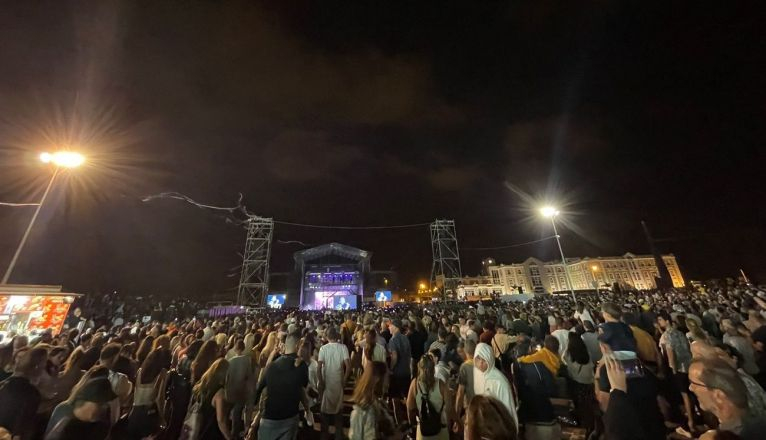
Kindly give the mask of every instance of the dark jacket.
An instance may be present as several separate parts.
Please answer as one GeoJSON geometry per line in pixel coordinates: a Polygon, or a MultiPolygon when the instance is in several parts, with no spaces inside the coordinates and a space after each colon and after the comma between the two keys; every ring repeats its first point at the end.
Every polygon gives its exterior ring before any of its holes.
{"type": "Polygon", "coordinates": [[[553,406],[550,399],[555,396],[556,390],[554,377],[542,362],[528,363],[515,362],[513,366],[514,378],[520,404],[518,414],[521,423],[536,422],[549,422],[556,418],[553,406]]]}
{"type": "Polygon", "coordinates": [[[605,432],[605,438],[612,440],[653,440],[647,434],[642,426],[638,412],[626,393],[619,390],[611,390],[608,406],[604,416],[605,432]]]}

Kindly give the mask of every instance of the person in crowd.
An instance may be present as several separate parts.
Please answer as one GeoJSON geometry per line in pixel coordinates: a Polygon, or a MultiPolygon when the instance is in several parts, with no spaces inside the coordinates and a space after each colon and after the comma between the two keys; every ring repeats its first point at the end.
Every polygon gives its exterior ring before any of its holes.
{"type": "Polygon", "coordinates": [[[403,325],[401,320],[395,319],[390,321],[389,328],[392,336],[388,344],[388,348],[390,355],[390,368],[391,372],[389,388],[389,396],[393,403],[395,410],[396,422],[400,423],[399,415],[401,408],[401,401],[407,397],[411,378],[411,349],[408,338],[402,334],[401,330],[403,325]]]}
{"type": "Polygon", "coordinates": [[[532,363],[540,362],[550,371],[554,378],[558,375],[561,364],[561,360],[558,354],[560,349],[559,345],[559,339],[552,335],[545,336],[545,338],[542,346],[532,353],[518,358],[518,362],[531,364],[532,363]]]}
{"type": "Polygon", "coordinates": [[[251,408],[249,403],[252,401],[255,387],[255,372],[254,363],[251,356],[244,351],[246,350],[244,339],[238,339],[235,344],[234,351],[235,355],[229,360],[229,365],[227,373],[225,393],[226,401],[232,406],[231,417],[231,429],[233,438],[239,438],[245,427],[249,421],[251,408]]]}
{"type": "Polygon", "coordinates": [[[479,336],[479,342],[490,344],[496,333],[495,326],[495,322],[488,320],[484,322],[482,328],[482,332],[479,336]]]}
{"type": "Polygon", "coordinates": [[[561,359],[566,351],[569,339],[569,335],[571,327],[570,321],[557,317],[555,320],[555,327],[557,328],[551,330],[551,336],[555,336],[558,341],[558,357],[561,359]]]}
{"type": "Polygon", "coordinates": [[[696,341],[691,344],[691,350],[693,359],[715,359],[723,361],[736,370],[747,390],[748,410],[751,415],[758,417],[766,417],[766,391],[758,384],[756,380],[742,369],[742,361],[741,356],[736,356],[734,348],[723,344],[720,346],[715,346],[703,341],[696,341]]]}
{"type": "Polygon", "coordinates": [[[660,348],[666,357],[668,366],[672,375],[672,379],[677,391],[681,393],[687,422],[685,429],[690,433],[694,433],[694,416],[692,399],[689,395],[688,368],[692,358],[688,340],[683,332],[677,330],[675,325],[672,321],[669,313],[663,311],[658,315],[657,320],[658,325],[662,332],[659,343],[660,348]]]}
{"type": "Polygon", "coordinates": [[[374,362],[385,362],[386,358],[386,351],[384,346],[378,343],[377,338],[377,333],[374,328],[371,328],[365,332],[365,338],[362,355],[362,364],[365,369],[374,362]]]}
{"type": "Polygon", "coordinates": [[[473,359],[475,352],[476,344],[472,341],[466,341],[464,347],[467,358],[465,362],[460,365],[458,376],[458,386],[456,394],[455,408],[459,421],[463,412],[471,400],[474,396],[473,378],[474,372],[474,364],[473,359]]]}
{"type": "Polygon", "coordinates": [[[584,332],[580,336],[587,348],[590,359],[595,363],[600,360],[602,355],[598,339],[598,335],[595,331],[595,327],[593,322],[587,320],[583,322],[584,332]]]}
{"type": "Polygon", "coordinates": [[[496,358],[501,358],[509,349],[511,345],[515,342],[515,338],[507,333],[506,328],[504,324],[496,324],[495,329],[496,332],[488,344],[493,348],[496,358]]]}
{"type": "Polygon", "coordinates": [[[43,347],[36,347],[31,349],[24,349],[19,352],[12,376],[0,383],[0,426],[9,431],[13,437],[23,440],[32,439],[36,430],[35,421],[35,416],[42,399],[41,394],[36,386],[38,380],[44,372],[47,361],[47,349],[43,347]]]}
{"type": "Polygon", "coordinates": [[[338,341],[339,337],[337,329],[333,326],[328,329],[326,336],[329,342],[320,348],[318,359],[318,369],[319,389],[321,397],[321,414],[322,418],[321,439],[327,439],[330,421],[334,420],[335,430],[335,438],[338,440],[342,439],[342,417],[343,396],[345,385],[351,372],[348,348],[338,341]]]}
{"type": "MultiPolygon", "coordinates": [[[[601,332],[599,338],[603,355],[620,363],[621,369],[626,364],[636,373],[627,378],[627,391],[626,396],[632,408],[637,408],[639,420],[648,438],[662,438],[665,434],[664,420],[657,401],[659,393],[657,380],[651,371],[640,368],[636,352],[636,342],[630,327],[614,316],[621,316],[621,311],[612,303],[607,303],[602,306],[602,311],[606,321],[600,328],[601,332]]],[[[602,410],[606,411],[610,401],[611,386],[606,369],[604,356],[596,370],[597,390],[596,394],[602,410]]]]}
{"type": "Polygon", "coordinates": [[[636,354],[646,367],[657,373],[662,365],[662,356],[657,344],[652,335],[647,332],[637,325],[636,316],[632,313],[628,312],[623,314],[621,318],[622,322],[628,325],[636,342],[636,354]]]}
{"type": "Polygon", "coordinates": [[[110,430],[107,413],[110,407],[110,403],[118,397],[112,390],[112,385],[107,376],[98,376],[86,380],[83,384],[73,391],[73,395],[66,401],[57,406],[46,431],[45,440],[72,440],[87,439],[102,440],[108,437],[110,430]]]}
{"type": "Polygon", "coordinates": [[[54,388],[54,393],[58,398],[56,404],[58,404],[69,396],[72,389],[79,381],[85,372],[82,366],[83,353],[82,349],[78,347],[70,354],[64,366],[63,371],[59,374],[57,379],[52,384],[54,388]]]}
{"type": "Polygon", "coordinates": [[[628,396],[628,385],[625,371],[620,362],[610,352],[602,360],[604,371],[612,387],[609,393],[608,404],[604,412],[605,439],[614,440],[651,440],[665,437],[653,437],[650,431],[642,424],[639,415],[641,410],[628,396]]]}
{"type": "Polygon", "coordinates": [[[516,426],[518,426],[517,405],[509,382],[505,375],[495,368],[495,360],[492,349],[488,344],[480,343],[475,347],[473,378],[473,388],[475,396],[487,396],[496,398],[504,404],[514,420],[516,426]]]}
{"type": "Polygon", "coordinates": [[[85,369],[89,369],[97,363],[99,359],[101,351],[104,345],[108,342],[103,333],[99,332],[94,334],[89,344],[88,348],[85,350],[82,362],[85,369]]]}
{"type": "Polygon", "coordinates": [[[569,379],[569,385],[570,393],[573,397],[576,414],[581,426],[586,429],[586,436],[594,430],[595,424],[594,418],[595,408],[594,404],[595,400],[594,389],[594,365],[591,360],[584,342],[575,332],[569,332],[569,342],[565,356],[565,363],[569,379]]]}
{"type": "Polygon", "coordinates": [[[381,437],[385,438],[391,436],[395,431],[395,425],[382,400],[382,396],[380,392],[387,373],[387,368],[384,362],[371,361],[365,369],[354,389],[352,400],[354,404],[350,417],[349,440],[377,440],[381,437]]]}
{"type": "Polygon", "coordinates": [[[691,363],[689,369],[689,390],[696,395],[703,410],[711,412],[717,417],[719,424],[715,432],[705,433],[702,438],[717,438],[717,433],[728,432],[737,435],[739,439],[746,440],[761,439],[766,431],[766,420],[762,417],[755,417],[748,412],[747,391],[737,371],[720,359],[694,359],[691,363]]]}
{"type": "Polygon", "coordinates": [[[448,387],[443,381],[436,379],[435,374],[435,362],[431,356],[423,356],[418,364],[418,373],[416,378],[411,381],[408,392],[407,403],[407,410],[410,426],[417,426],[416,435],[417,440],[445,440],[449,439],[448,421],[455,421],[452,410],[451,400],[448,387]],[[424,435],[422,431],[424,421],[422,409],[424,405],[423,399],[427,399],[432,409],[437,412],[432,417],[439,417],[441,428],[436,432],[424,435]]]}
{"type": "Polygon", "coordinates": [[[465,440],[515,440],[519,438],[518,427],[514,418],[502,402],[492,397],[486,396],[477,396],[472,399],[466,410],[465,433],[465,440]]]}
{"type": "Polygon", "coordinates": [[[136,359],[140,366],[146,358],[151,350],[154,342],[154,336],[148,334],[142,341],[136,353],[136,359]]]}
{"type": "Polygon", "coordinates": [[[590,321],[591,323],[595,323],[595,322],[588,309],[583,301],[577,301],[577,307],[573,317],[580,322],[584,324],[586,321],[590,321]]]}
{"type": "Polygon", "coordinates": [[[690,343],[697,341],[706,341],[709,339],[709,335],[707,333],[700,325],[697,320],[693,319],[687,319],[686,321],[688,330],[690,330],[685,334],[690,343]]]}
{"type": "Polygon", "coordinates": [[[113,343],[104,346],[99,357],[99,365],[106,367],[109,371],[109,379],[112,384],[113,390],[118,397],[122,406],[129,405],[129,400],[131,396],[132,388],[132,384],[127,375],[115,371],[115,367],[121,351],[121,345],[113,343]]]}
{"type": "Polygon", "coordinates": [[[192,402],[199,402],[201,418],[199,434],[199,440],[218,440],[222,439],[229,440],[233,439],[229,425],[229,409],[225,397],[226,380],[229,363],[223,358],[215,360],[192,389],[192,402]]]}
{"type": "Polygon", "coordinates": [[[730,319],[723,319],[721,322],[721,329],[724,333],[723,338],[723,343],[731,346],[737,349],[743,356],[744,370],[752,376],[759,375],[759,370],[755,362],[755,356],[751,342],[739,332],[735,323],[730,319]]]}
{"type": "Polygon", "coordinates": [[[438,349],[441,353],[445,353],[446,343],[446,339],[449,333],[445,327],[439,326],[437,333],[437,340],[432,343],[427,349],[426,351],[430,352],[431,350],[438,349]]]}
{"type": "Polygon", "coordinates": [[[185,352],[181,356],[177,368],[178,373],[185,377],[191,381],[192,364],[198,354],[204,343],[201,339],[196,339],[191,343],[190,343],[185,352]]]}
{"type": "Polygon", "coordinates": [[[217,343],[214,340],[210,339],[203,344],[191,365],[191,383],[194,384],[201,379],[202,375],[206,372],[218,356],[218,352],[219,348],[217,343]]]}
{"type": "Polygon", "coordinates": [[[166,366],[170,363],[171,354],[167,348],[162,347],[150,352],[142,364],[137,373],[136,381],[133,399],[133,404],[127,419],[127,430],[133,437],[142,438],[156,435],[164,424],[165,404],[164,393],[160,392],[165,390],[168,373],[166,366]]]}
{"type": "Polygon", "coordinates": [[[257,430],[258,439],[278,439],[293,440],[297,438],[299,405],[302,403],[306,413],[306,420],[313,420],[306,390],[308,383],[308,367],[305,363],[301,362],[296,365],[298,338],[294,335],[287,335],[284,344],[282,355],[267,368],[256,390],[255,401],[259,401],[261,393],[265,390],[269,390],[265,402],[264,413],[257,430]]]}

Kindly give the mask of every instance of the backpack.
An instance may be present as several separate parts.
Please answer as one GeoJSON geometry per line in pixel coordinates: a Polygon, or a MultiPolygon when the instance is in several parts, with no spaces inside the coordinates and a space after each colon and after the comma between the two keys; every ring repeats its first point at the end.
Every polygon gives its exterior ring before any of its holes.
{"type": "Polygon", "coordinates": [[[192,400],[184,420],[179,440],[197,440],[200,435],[202,422],[201,401],[199,396],[195,396],[192,400]]]}
{"type": "Polygon", "coordinates": [[[443,428],[441,414],[444,407],[444,402],[442,402],[442,407],[438,412],[428,398],[429,393],[425,393],[421,390],[422,398],[419,413],[419,421],[420,431],[422,436],[433,436],[439,434],[443,428]]]}

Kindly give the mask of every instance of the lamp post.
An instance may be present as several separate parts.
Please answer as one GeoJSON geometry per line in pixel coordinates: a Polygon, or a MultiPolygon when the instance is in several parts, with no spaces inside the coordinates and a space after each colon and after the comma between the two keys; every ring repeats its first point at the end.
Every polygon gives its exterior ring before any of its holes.
{"type": "Polygon", "coordinates": [[[78,153],[67,151],[62,151],[54,153],[41,153],[40,160],[44,163],[49,163],[55,166],[52,176],[48,183],[41,199],[37,206],[33,215],[12,258],[0,284],[7,284],[36,220],[47,197],[59,172],[63,168],[75,168],[83,164],[85,160],[84,156],[78,153]]]}
{"type": "Polygon", "coordinates": [[[553,228],[554,233],[560,254],[562,263],[564,267],[565,277],[574,302],[576,303],[576,298],[572,283],[561,244],[559,234],[558,234],[555,222],[555,217],[560,213],[555,207],[547,206],[540,209],[541,214],[546,218],[550,218],[553,228]]]}

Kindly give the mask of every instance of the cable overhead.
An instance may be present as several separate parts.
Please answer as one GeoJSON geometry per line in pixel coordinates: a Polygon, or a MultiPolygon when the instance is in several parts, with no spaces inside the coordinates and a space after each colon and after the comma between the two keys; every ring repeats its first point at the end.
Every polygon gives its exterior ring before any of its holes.
{"type": "Polygon", "coordinates": [[[519,247],[531,244],[537,243],[555,238],[556,236],[554,235],[531,241],[522,243],[493,247],[461,247],[461,250],[496,250],[512,248],[519,247]]]}
{"type": "Polygon", "coordinates": [[[323,229],[334,229],[357,230],[394,229],[411,228],[427,226],[431,223],[430,222],[422,223],[398,225],[374,226],[345,226],[323,225],[306,224],[290,222],[275,220],[274,223],[299,227],[323,229]]]}
{"type": "Polygon", "coordinates": [[[39,203],[20,203],[4,202],[0,202],[0,206],[18,207],[35,206],[39,206],[39,203]]]}

